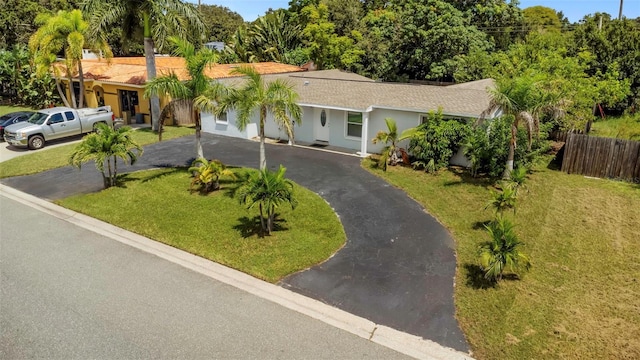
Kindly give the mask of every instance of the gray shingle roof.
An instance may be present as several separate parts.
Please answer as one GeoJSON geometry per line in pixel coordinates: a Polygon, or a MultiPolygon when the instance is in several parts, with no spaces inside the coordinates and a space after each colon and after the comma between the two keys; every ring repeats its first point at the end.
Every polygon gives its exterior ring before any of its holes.
{"type": "MultiPolygon", "coordinates": [[[[314,106],[359,111],[369,111],[375,108],[380,108],[422,112],[436,111],[441,107],[444,114],[468,117],[479,117],[482,112],[489,107],[490,100],[486,88],[493,85],[493,79],[486,79],[473,82],[446,86],[421,85],[415,84],[376,82],[360,75],[333,70],[303,73],[264,75],[265,79],[284,78],[294,86],[299,95],[299,101],[301,105],[314,106]]],[[[236,79],[222,80],[226,83],[237,83],[242,80],[236,79]]]]}

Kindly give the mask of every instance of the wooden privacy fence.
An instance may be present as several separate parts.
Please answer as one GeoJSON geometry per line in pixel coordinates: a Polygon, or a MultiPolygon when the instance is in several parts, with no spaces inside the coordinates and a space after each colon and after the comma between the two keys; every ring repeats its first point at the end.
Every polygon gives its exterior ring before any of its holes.
{"type": "Polygon", "coordinates": [[[575,129],[571,130],[555,130],[550,133],[549,138],[556,141],[561,142],[566,142],[568,138],[569,135],[574,134],[582,134],[585,132],[582,130],[578,130],[575,129]]]}
{"type": "Polygon", "coordinates": [[[574,134],[570,134],[565,144],[563,161],[561,170],[565,172],[603,178],[607,178],[620,179],[635,182],[640,182],[640,142],[636,141],[610,138],[595,137],[586,135],[574,134]]]}

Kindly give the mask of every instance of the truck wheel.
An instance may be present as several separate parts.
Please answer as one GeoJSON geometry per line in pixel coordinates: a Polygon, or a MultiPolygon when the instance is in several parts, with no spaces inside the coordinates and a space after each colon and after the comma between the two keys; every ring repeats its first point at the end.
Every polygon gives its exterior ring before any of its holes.
{"type": "Polygon", "coordinates": [[[36,150],[40,149],[44,147],[45,142],[42,136],[38,135],[35,135],[30,138],[29,139],[28,144],[30,149],[35,150],[36,150]]]}

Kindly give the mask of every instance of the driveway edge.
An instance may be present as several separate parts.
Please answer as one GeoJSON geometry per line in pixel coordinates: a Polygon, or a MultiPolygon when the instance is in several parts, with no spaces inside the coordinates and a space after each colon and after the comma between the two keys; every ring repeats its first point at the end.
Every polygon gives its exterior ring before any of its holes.
{"type": "Polygon", "coordinates": [[[472,359],[469,355],[440,345],[432,341],[383,326],[368,320],[270,283],[258,279],[239,271],[219,264],[101,221],[65,208],[4,185],[0,183],[0,195],[14,200],[67,222],[164,259],[211,278],[320,321],[406,355],[425,360],[472,359]]]}

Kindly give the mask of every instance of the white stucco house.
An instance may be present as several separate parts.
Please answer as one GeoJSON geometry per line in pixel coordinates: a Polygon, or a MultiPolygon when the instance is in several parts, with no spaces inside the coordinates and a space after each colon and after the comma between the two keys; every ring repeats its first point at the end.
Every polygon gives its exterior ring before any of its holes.
{"type": "MultiPolygon", "coordinates": [[[[381,152],[383,144],[373,145],[372,140],[380,130],[386,131],[385,118],[390,117],[396,121],[399,131],[419,125],[427,113],[441,108],[445,117],[475,120],[489,107],[490,99],[486,89],[493,85],[493,80],[489,79],[447,86],[441,86],[377,82],[362,76],[337,70],[325,70],[262,76],[265,80],[283,78],[293,84],[299,95],[299,103],[303,110],[302,124],[295,127],[294,135],[296,143],[315,145],[326,145],[341,148],[364,157],[371,153],[381,152]]],[[[236,127],[234,112],[229,113],[218,118],[211,114],[202,114],[202,129],[206,132],[233,137],[252,138],[258,135],[258,116],[257,111],[252,122],[242,132],[236,127]]],[[[288,140],[287,134],[274,123],[269,114],[265,127],[265,135],[272,139],[288,140]]],[[[226,83],[232,84],[241,80],[237,78],[219,80],[226,83]]],[[[489,118],[495,117],[496,113],[485,116],[489,118]]]]}

